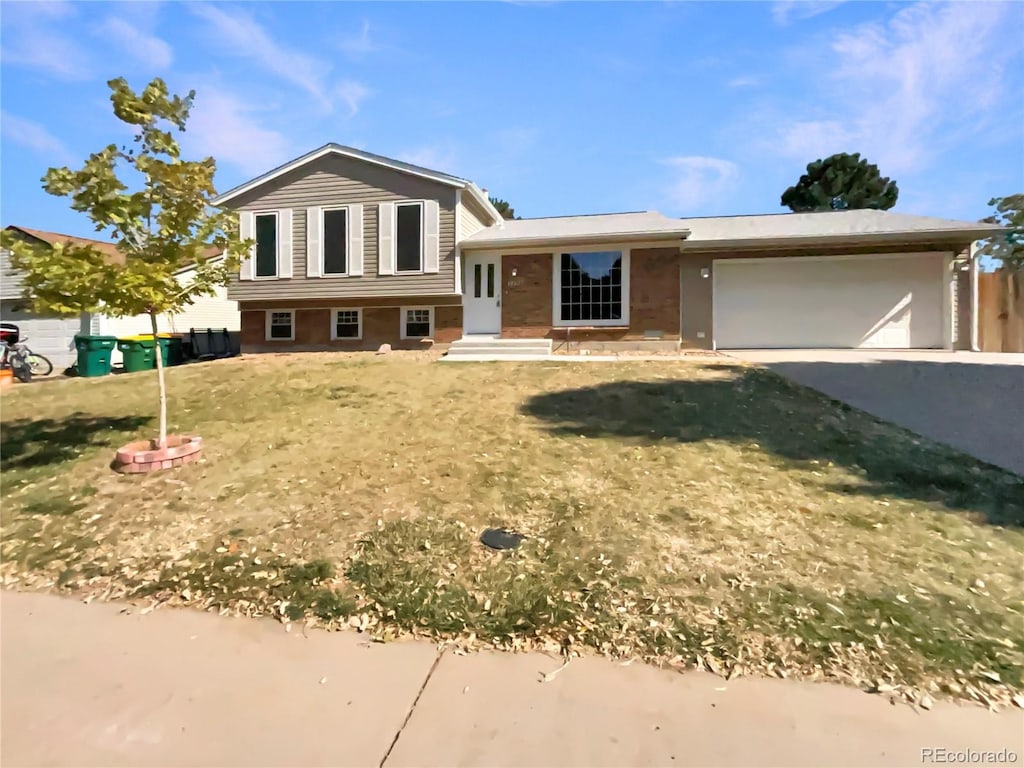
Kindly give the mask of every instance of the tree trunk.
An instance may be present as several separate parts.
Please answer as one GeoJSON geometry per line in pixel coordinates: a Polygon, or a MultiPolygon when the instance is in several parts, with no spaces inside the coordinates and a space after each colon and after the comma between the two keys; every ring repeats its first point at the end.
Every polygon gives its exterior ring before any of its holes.
{"type": "Polygon", "coordinates": [[[154,343],[155,364],[159,386],[159,434],[157,448],[163,448],[167,446],[167,421],[166,390],[162,352],[159,341],[158,332],[157,313],[149,312],[154,343]]]}

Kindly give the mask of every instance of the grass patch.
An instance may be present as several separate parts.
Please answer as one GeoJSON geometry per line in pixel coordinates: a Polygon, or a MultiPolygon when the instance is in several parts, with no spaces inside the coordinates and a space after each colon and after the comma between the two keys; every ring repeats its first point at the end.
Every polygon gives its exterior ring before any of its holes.
{"type": "Polygon", "coordinates": [[[34,412],[37,419],[5,421],[4,489],[0,572],[8,583],[116,597],[132,596],[326,624],[352,623],[381,634],[407,632],[513,648],[536,644],[731,672],[821,677],[1000,702],[1024,687],[1024,481],[798,387],[760,369],[695,361],[621,362],[614,365],[426,365],[424,356],[346,356],[325,354],[235,360],[169,369],[172,429],[204,436],[204,462],[143,477],[115,476],[107,466],[117,445],[148,434],[153,382],[134,377],[60,382],[5,394],[5,413],[34,412]],[[482,528],[505,525],[528,536],[518,551],[495,554],[477,543],[482,528]]]}

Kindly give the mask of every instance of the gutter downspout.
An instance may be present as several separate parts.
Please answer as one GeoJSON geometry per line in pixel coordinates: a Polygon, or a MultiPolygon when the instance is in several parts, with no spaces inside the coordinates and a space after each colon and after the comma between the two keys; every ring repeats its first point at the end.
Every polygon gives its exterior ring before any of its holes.
{"type": "Polygon", "coordinates": [[[969,251],[971,297],[971,340],[970,349],[974,352],[979,352],[979,281],[978,277],[979,267],[979,260],[977,256],[978,245],[976,240],[971,243],[969,251]]]}

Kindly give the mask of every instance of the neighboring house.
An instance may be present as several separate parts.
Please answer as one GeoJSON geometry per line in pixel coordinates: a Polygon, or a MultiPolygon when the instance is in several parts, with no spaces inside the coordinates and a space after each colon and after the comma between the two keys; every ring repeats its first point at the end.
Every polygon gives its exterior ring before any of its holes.
{"type": "Polygon", "coordinates": [[[993,226],[871,210],[681,219],[645,212],[503,221],[480,188],[468,180],[331,143],[221,195],[216,202],[238,210],[242,235],[257,243],[228,288],[228,297],[240,302],[242,352],[374,348],[383,343],[412,349],[482,336],[513,339],[565,340],[591,347],[714,348],[802,347],[970,348],[975,317],[973,241],[992,232],[993,226]]]}
{"type": "MultiPolygon", "coordinates": [[[[0,248],[0,320],[18,324],[32,349],[50,358],[56,367],[66,367],[76,361],[74,335],[81,333],[121,337],[152,332],[149,317],[144,315],[118,318],[95,312],[72,318],[50,317],[27,313],[23,308],[21,275],[11,266],[8,252],[0,248]]],[[[158,316],[159,331],[187,333],[191,328],[225,328],[237,334],[240,329],[240,315],[237,302],[227,298],[227,287],[220,287],[215,295],[199,297],[179,314],[158,316]]],[[[8,232],[36,243],[50,246],[59,242],[94,246],[112,260],[123,262],[124,257],[113,243],[11,225],[6,228],[8,232]]],[[[184,286],[189,282],[193,270],[187,269],[178,273],[178,279],[184,286]]],[[[113,362],[120,363],[120,353],[115,350],[113,362]]]]}

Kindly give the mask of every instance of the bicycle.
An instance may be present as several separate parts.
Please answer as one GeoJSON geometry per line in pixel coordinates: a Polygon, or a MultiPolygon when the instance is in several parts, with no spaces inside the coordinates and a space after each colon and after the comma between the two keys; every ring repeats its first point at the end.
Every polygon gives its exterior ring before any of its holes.
{"type": "Polygon", "coordinates": [[[34,352],[26,345],[27,337],[21,337],[19,326],[9,323],[0,323],[0,368],[10,368],[14,376],[23,382],[29,382],[33,376],[46,376],[53,372],[53,363],[44,356],[34,352]]]}

